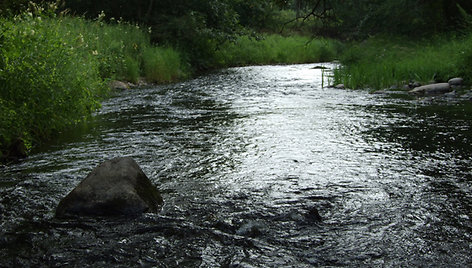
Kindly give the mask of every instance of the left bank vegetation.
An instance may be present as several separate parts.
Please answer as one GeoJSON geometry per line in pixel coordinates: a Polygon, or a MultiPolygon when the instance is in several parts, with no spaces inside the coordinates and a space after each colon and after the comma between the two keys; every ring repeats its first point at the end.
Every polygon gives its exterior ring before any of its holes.
{"type": "Polygon", "coordinates": [[[87,119],[93,111],[100,107],[100,101],[109,94],[108,83],[112,80],[122,80],[136,83],[142,75],[150,82],[164,83],[181,79],[187,76],[187,70],[178,51],[171,48],[151,45],[148,33],[138,26],[118,21],[111,23],[104,23],[102,15],[93,20],[56,14],[53,5],[46,9],[38,5],[31,5],[28,10],[14,16],[0,18],[0,52],[2,56],[0,62],[0,157],[4,159],[25,156],[32,146],[52,137],[60,130],[87,119]]]}
{"type": "Polygon", "coordinates": [[[109,93],[109,83],[116,80],[138,84],[143,81],[147,83],[168,83],[178,81],[211,69],[252,64],[296,63],[333,60],[337,42],[321,39],[314,42],[307,35],[307,25],[299,26],[296,21],[284,26],[291,30],[291,36],[284,37],[277,33],[280,25],[294,15],[294,10],[282,10],[286,2],[258,0],[250,2],[234,0],[157,2],[145,1],[130,8],[131,3],[120,1],[81,1],[20,0],[0,2],[0,161],[4,162],[26,156],[36,145],[53,138],[61,131],[76,124],[87,120],[109,93]]]}

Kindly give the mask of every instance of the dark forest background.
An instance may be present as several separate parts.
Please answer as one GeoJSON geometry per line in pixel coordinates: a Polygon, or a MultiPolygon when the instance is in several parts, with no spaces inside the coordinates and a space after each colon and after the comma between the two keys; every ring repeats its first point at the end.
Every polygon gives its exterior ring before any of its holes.
{"type": "MultiPolygon", "coordinates": [[[[306,19],[313,17],[318,18],[320,22],[313,30],[317,35],[332,35],[342,38],[360,38],[376,34],[397,34],[418,37],[435,34],[447,31],[457,31],[464,27],[464,14],[471,13],[472,9],[472,1],[466,0],[284,0],[115,0],[95,1],[91,0],[62,0],[60,6],[74,15],[84,16],[88,18],[96,18],[102,11],[110,18],[114,18],[153,27],[153,40],[160,42],[177,42],[182,45],[191,42],[200,36],[208,36],[218,39],[226,39],[244,28],[259,30],[274,29],[274,24],[281,22],[276,18],[281,10],[293,10],[297,18],[306,19]]],[[[3,0],[0,5],[2,16],[16,14],[28,8],[29,2],[44,3],[57,1],[37,0],[3,0]]]]}

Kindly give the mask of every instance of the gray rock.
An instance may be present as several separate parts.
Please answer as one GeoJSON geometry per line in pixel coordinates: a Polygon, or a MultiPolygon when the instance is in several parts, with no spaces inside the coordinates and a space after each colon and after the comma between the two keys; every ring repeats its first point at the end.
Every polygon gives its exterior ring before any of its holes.
{"type": "Polygon", "coordinates": [[[444,96],[445,98],[452,99],[456,98],[458,95],[456,91],[452,91],[452,92],[445,93],[444,96]]]}
{"type": "Polygon", "coordinates": [[[150,82],[149,84],[145,79],[141,77],[141,78],[138,79],[137,83],[137,87],[143,87],[150,86],[150,82]]]}
{"type": "Polygon", "coordinates": [[[258,222],[254,221],[250,221],[242,225],[236,232],[237,235],[243,236],[256,237],[262,234],[265,228],[266,227],[262,224],[258,222]]]}
{"type": "Polygon", "coordinates": [[[449,85],[454,86],[462,86],[464,81],[462,78],[453,78],[448,81],[449,85]]]}
{"type": "Polygon", "coordinates": [[[73,190],[63,199],[60,202],[56,210],[56,217],[65,217],[78,215],[93,216],[135,216],[145,212],[158,212],[163,202],[162,198],[158,190],[153,185],[138,165],[132,158],[126,157],[122,158],[115,158],[104,162],[92,170],[92,172],[73,190]]]}
{"type": "Polygon", "coordinates": [[[120,81],[118,81],[114,80],[109,83],[109,87],[112,89],[119,90],[126,90],[130,88],[128,84],[124,82],[120,81]]]}
{"type": "Polygon", "coordinates": [[[408,92],[415,95],[425,95],[429,96],[434,95],[438,95],[446,93],[451,91],[451,87],[450,87],[449,83],[436,83],[438,84],[423,85],[425,86],[416,87],[408,92]]]}
{"type": "Polygon", "coordinates": [[[318,222],[322,221],[322,217],[320,215],[318,211],[315,207],[311,207],[305,215],[306,219],[310,221],[314,221],[318,222]]]}
{"type": "Polygon", "coordinates": [[[345,85],[343,84],[337,84],[339,85],[335,85],[334,88],[339,89],[345,89],[345,85]]]}
{"type": "Polygon", "coordinates": [[[468,100],[472,101],[472,89],[468,91],[462,95],[460,97],[461,100],[468,100]]]}
{"type": "Polygon", "coordinates": [[[421,85],[421,83],[417,82],[411,82],[410,85],[411,89],[412,88],[420,87],[421,85]]]}

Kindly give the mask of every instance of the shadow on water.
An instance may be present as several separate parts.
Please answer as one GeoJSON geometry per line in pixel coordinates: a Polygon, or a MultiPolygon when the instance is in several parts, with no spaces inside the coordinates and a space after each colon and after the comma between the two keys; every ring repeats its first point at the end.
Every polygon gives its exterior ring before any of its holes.
{"type": "Polygon", "coordinates": [[[466,104],[448,105],[438,105],[405,107],[401,106],[392,106],[388,108],[391,113],[401,113],[409,116],[401,121],[377,128],[371,129],[370,132],[378,139],[382,139],[388,142],[397,142],[402,144],[404,148],[414,151],[433,153],[437,152],[448,153],[454,153],[467,157],[472,150],[472,105],[465,103],[466,104]]]}
{"type": "Polygon", "coordinates": [[[104,103],[102,108],[88,125],[62,133],[57,140],[45,146],[23,161],[0,169],[0,266],[79,266],[104,267],[108,266],[183,267],[214,267],[419,266],[465,267],[472,263],[472,236],[471,133],[472,121],[470,105],[443,107],[419,106],[415,100],[389,99],[364,92],[321,88],[322,73],[311,65],[234,68],[178,84],[121,92],[104,103]],[[132,156],[162,193],[165,203],[161,213],[132,218],[56,220],[53,215],[56,205],[97,163],[118,156],[132,156]]]}

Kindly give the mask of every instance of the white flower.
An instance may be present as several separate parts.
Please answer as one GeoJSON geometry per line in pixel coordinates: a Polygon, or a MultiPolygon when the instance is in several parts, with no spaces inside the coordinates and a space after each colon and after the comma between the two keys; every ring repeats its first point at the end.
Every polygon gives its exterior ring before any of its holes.
{"type": "Polygon", "coordinates": [[[78,39],[80,43],[84,43],[84,38],[82,34],[80,32],[78,39]]]}
{"type": "Polygon", "coordinates": [[[97,19],[100,21],[105,17],[105,14],[103,10],[102,10],[100,14],[99,14],[97,19]]]}

